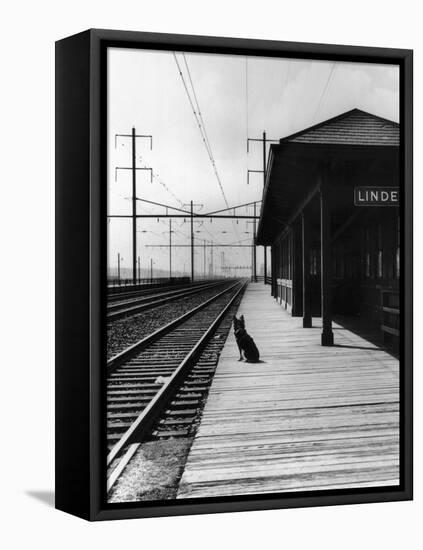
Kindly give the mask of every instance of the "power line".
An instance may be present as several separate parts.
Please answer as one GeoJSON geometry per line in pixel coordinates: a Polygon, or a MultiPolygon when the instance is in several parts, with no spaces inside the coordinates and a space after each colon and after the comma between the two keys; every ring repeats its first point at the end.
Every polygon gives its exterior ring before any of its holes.
{"type": "MultiPolygon", "coordinates": [[[[190,94],[184,77],[180,66],[176,56],[175,52],[173,52],[174,58],[180,75],[192,110],[201,134],[202,140],[204,144],[210,160],[223,197],[226,205],[229,207],[225,193],[223,187],[220,176],[217,169],[212,150],[208,141],[207,134],[199,115],[197,113],[190,94]]],[[[192,94],[195,95],[195,90],[192,94]]]]}
{"type": "MultiPolygon", "coordinates": [[[[194,115],[198,126],[209,158],[226,206],[229,208],[229,206],[220,176],[218,172],[211,145],[202,115],[198,97],[196,93],[193,81],[185,53],[182,54],[187,72],[192,91],[192,93],[196,107],[195,108],[184,77],[175,52],[173,52],[174,58],[180,75],[194,115]]],[[[237,236],[239,236],[235,223],[233,221],[233,229],[237,236]]]]}
{"type": "Polygon", "coordinates": [[[154,174],[153,177],[173,198],[182,206],[184,204],[166,184],[161,178],[157,173],[156,177],[154,174]]]}
{"type": "Polygon", "coordinates": [[[242,243],[247,241],[251,241],[251,237],[247,237],[247,238],[236,240],[238,241],[233,241],[227,244],[230,244],[228,245],[242,244],[242,243]]]}
{"type": "Polygon", "coordinates": [[[204,133],[204,135],[208,149],[212,157],[212,151],[205,124],[202,115],[200,107],[192,79],[190,71],[185,54],[184,52],[183,55],[185,65],[188,75],[193,94],[194,99],[197,109],[198,115],[200,119],[204,133]]]}
{"type": "MultiPolygon", "coordinates": [[[[156,172],[152,172],[152,176],[153,180],[155,180],[170,194],[182,207],[183,203],[175,194],[166,184],[162,179],[160,175],[156,172]]],[[[139,157],[141,163],[143,159],[141,155],[139,157]]],[[[144,165],[140,166],[146,167],[145,163],[144,165]]]]}
{"type": "Polygon", "coordinates": [[[325,85],[321,95],[315,112],[313,118],[313,122],[315,121],[318,113],[323,103],[323,100],[326,94],[329,87],[331,81],[332,81],[335,70],[337,66],[337,62],[334,62],[332,66],[331,70],[329,74],[325,85]]]}
{"type": "Polygon", "coordinates": [[[198,127],[201,135],[201,138],[205,146],[207,153],[209,157],[212,162],[212,157],[205,136],[203,132],[202,126],[198,116],[190,94],[183,74],[177,58],[175,52],[173,52],[174,57],[178,70],[180,76],[187,96],[196,121],[198,127]]]}

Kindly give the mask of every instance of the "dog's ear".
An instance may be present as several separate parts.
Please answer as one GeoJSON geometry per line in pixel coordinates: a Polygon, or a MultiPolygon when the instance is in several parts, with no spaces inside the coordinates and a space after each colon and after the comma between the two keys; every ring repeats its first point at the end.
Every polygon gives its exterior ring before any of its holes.
{"type": "Polygon", "coordinates": [[[241,321],[244,321],[244,315],[241,315],[240,318],[241,321]]]}

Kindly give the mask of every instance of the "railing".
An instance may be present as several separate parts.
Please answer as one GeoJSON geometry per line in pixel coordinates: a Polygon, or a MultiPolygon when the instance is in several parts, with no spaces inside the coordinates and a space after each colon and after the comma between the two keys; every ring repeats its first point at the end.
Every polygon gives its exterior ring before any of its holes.
{"type": "Polygon", "coordinates": [[[292,280],[288,279],[282,279],[278,278],[276,282],[277,282],[277,295],[276,297],[283,308],[285,308],[288,312],[292,312],[292,280]]]}
{"type": "Polygon", "coordinates": [[[389,289],[391,290],[381,290],[381,302],[382,318],[381,329],[383,333],[384,341],[391,344],[395,347],[398,345],[398,341],[400,334],[400,302],[399,291],[389,289]]]}
{"type": "Polygon", "coordinates": [[[253,275],[252,274],[250,278],[251,282],[262,282],[262,283],[271,285],[272,283],[272,279],[271,277],[267,275],[266,277],[263,275],[256,275],[255,279],[253,275]]]}

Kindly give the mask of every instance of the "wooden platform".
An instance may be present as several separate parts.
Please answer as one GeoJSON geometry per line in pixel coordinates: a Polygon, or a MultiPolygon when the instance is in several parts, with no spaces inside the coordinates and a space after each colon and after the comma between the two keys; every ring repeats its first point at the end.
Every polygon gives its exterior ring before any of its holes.
{"type": "Polygon", "coordinates": [[[238,362],[239,355],[232,330],[224,348],[209,395],[200,426],[189,455],[178,493],[178,498],[203,497],[275,492],[392,485],[399,484],[399,361],[386,352],[339,325],[334,325],[335,347],[320,346],[320,319],[313,319],[315,328],[302,329],[302,318],[292,318],[270,297],[270,287],[258,283],[249,285],[239,310],[245,316],[247,329],[258,345],[263,362],[258,364],[238,362]]]}

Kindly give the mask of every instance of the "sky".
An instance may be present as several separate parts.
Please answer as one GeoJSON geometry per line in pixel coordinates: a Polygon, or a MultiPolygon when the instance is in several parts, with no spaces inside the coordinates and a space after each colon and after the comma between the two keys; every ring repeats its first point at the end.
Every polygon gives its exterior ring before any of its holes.
{"type": "MultiPolygon", "coordinates": [[[[397,122],[399,118],[399,70],[397,66],[369,64],[191,53],[109,48],[108,59],[108,214],[131,214],[131,171],[119,170],[115,178],[115,167],[129,167],[131,163],[131,139],[118,138],[115,148],[115,134],[130,134],[134,126],[138,134],[153,135],[152,151],[148,139],[137,139],[136,163],[140,167],[152,167],[154,176],[151,184],[149,171],[137,170],[137,197],[180,208],[192,201],[197,205],[193,210],[202,213],[259,200],[262,195],[263,179],[261,174],[251,174],[247,185],[247,170],[262,170],[262,144],[252,142],[247,155],[247,138],[261,138],[265,130],[269,139],[276,140],[354,108],[358,108],[397,122]],[[195,97],[198,103],[219,178],[219,182],[208,154],[190,100],[196,111],[195,97]]],[[[169,219],[137,219],[137,249],[142,269],[164,270],[169,270],[169,248],[151,246],[169,244],[169,219]]],[[[253,226],[244,219],[237,223],[230,220],[195,222],[195,243],[203,246],[195,248],[195,270],[201,276],[204,268],[204,242],[251,244],[253,226]]],[[[116,270],[118,252],[123,273],[131,267],[132,233],[130,219],[115,218],[108,221],[108,270],[113,274],[116,270]]],[[[174,246],[189,244],[189,218],[172,220],[172,270],[174,275],[190,272],[190,248],[174,246]]],[[[222,266],[244,266],[238,274],[250,275],[251,247],[244,247],[213,249],[213,273],[218,274],[222,266]]],[[[165,213],[165,209],[137,201],[137,213],[165,213]]],[[[211,249],[206,247],[206,273],[211,260],[211,249]]],[[[260,249],[257,262],[258,270],[264,259],[260,249]]],[[[239,210],[241,214],[253,213],[250,207],[239,210]]]]}

